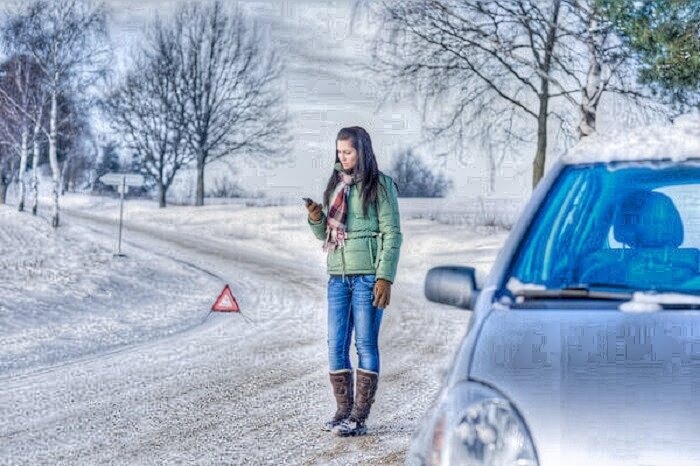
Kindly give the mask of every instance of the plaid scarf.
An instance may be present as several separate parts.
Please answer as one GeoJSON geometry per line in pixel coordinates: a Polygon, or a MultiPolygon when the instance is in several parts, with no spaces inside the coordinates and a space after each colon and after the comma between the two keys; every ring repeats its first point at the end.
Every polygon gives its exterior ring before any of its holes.
{"type": "Polygon", "coordinates": [[[341,163],[336,163],[335,167],[339,181],[330,197],[330,203],[327,215],[326,238],[323,245],[323,252],[333,251],[345,246],[345,232],[347,223],[348,211],[348,204],[347,199],[351,186],[357,181],[353,174],[348,174],[343,171],[341,163]]]}

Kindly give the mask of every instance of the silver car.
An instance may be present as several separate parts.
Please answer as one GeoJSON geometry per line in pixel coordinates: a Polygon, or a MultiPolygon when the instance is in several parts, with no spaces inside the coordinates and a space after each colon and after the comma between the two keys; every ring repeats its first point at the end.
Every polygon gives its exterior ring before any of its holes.
{"type": "Polygon", "coordinates": [[[581,144],[555,164],[534,192],[482,286],[476,284],[474,269],[460,265],[432,268],[425,279],[427,299],[475,311],[440,392],[415,434],[406,460],[407,464],[557,466],[584,465],[700,465],[700,119],[686,116],[669,127],[646,128],[611,140],[597,139],[581,144]]]}

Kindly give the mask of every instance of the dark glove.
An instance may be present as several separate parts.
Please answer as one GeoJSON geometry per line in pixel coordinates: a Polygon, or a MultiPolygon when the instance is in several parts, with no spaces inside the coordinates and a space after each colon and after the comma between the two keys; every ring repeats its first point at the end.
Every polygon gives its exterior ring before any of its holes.
{"type": "Polygon", "coordinates": [[[387,307],[390,303],[391,285],[393,283],[385,279],[380,278],[376,280],[374,288],[374,295],[373,306],[383,309],[387,307]]]}
{"type": "Polygon", "coordinates": [[[311,221],[317,223],[320,221],[322,213],[322,208],[321,204],[316,203],[311,200],[306,206],[308,211],[308,215],[311,221]]]}

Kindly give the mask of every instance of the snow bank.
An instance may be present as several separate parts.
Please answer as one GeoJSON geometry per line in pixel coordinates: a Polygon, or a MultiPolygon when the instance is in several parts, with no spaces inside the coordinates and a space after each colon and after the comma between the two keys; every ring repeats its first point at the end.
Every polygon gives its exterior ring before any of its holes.
{"type": "Polygon", "coordinates": [[[664,160],[683,161],[693,158],[700,158],[700,114],[687,114],[677,118],[672,125],[665,125],[649,126],[606,134],[598,133],[583,140],[574,147],[562,158],[563,162],[573,164],[599,162],[645,160],[664,160]]]}
{"type": "Polygon", "coordinates": [[[47,366],[119,346],[147,340],[196,325],[206,316],[211,298],[211,285],[200,272],[152,254],[131,255],[125,258],[113,258],[109,239],[101,245],[90,230],[67,224],[54,232],[44,218],[17,212],[9,206],[0,206],[0,339],[3,343],[0,355],[0,374],[5,375],[29,367],[47,366]]]}

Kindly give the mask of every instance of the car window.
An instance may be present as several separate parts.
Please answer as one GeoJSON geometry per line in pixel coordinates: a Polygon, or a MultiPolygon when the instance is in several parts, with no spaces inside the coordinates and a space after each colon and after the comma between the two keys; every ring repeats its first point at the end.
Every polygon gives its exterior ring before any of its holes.
{"type": "MultiPolygon", "coordinates": [[[[680,185],[663,187],[655,190],[668,196],[673,202],[679,213],[684,229],[684,238],[680,248],[700,248],[700,206],[700,196],[697,195],[700,191],[700,184],[690,184],[686,185],[680,185]]],[[[613,227],[611,224],[608,235],[609,248],[624,248],[626,245],[615,240],[613,227]]]]}
{"type": "Polygon", "coordinates": [[[548,288],[560,288],[582,285],[594,288],[700,292],[700,164],[657,163],[643,165],[630,163],[572,166],[564,169],[545,200],[516,254],[505,283],[512,279],[518,283],[539,285],[548,288]]]}

